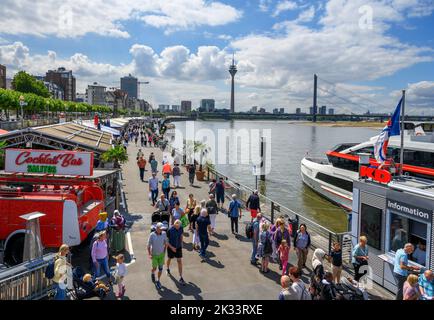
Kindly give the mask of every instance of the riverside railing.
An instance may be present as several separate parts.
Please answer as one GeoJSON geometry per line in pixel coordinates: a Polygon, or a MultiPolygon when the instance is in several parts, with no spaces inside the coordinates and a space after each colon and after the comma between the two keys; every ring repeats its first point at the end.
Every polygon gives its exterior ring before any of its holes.
{"type": "Polygon", "coordinates": [[[53,283],[45,277],[45,271],[50,261],[54,258],[55,253],[45,255],[41,260],[26,262],[16,266],[5,269],[0,272],[0,300],[36,300],[44,298],[53,290],[53,283]]]}
{"type": "MultiPolygon", "coordinates": [[[[277,218],[282,217],[287,221],[290,219],[297,221],[298,225],[305,224],[311,237],[311,247],[323,249],[326,253],[330,252],[334,242],[340,242],[343,256],[343,262],[349,266],[351,263],[351,255],[352,245],[350,232],[336,232],[325,227],[312,220],[304,214],[299,213],[262,194],[259,194],[262,215],[273,224],[277,218]]],[[[205,177],[208,181],[217,180],[222,176],[229,188],[225,190],[226,196],[230,198],[232,194],[236,194],[239,200],[245,204],[249,196],[253,193],[253,189],[231,178],[211,167],[204,164],[205,177]]],[[[169,144],[168,151],[172,153],[172,157],[184,161],[181,163],[186,163],[186,157],[182,151],[174,147],[169,144]]]]}

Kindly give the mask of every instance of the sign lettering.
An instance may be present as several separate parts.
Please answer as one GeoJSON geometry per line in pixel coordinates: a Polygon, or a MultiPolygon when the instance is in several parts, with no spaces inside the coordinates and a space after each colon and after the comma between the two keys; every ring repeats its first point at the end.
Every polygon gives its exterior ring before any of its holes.
{"type": "Polygon", "coordinates": [[[382,170],[371,167],[361,166],[360,171],[360,177],[366,177],[378,182],[387,184],[388,183],[392,180],[392,176],[391,173],[385,170],[382,170]]]}

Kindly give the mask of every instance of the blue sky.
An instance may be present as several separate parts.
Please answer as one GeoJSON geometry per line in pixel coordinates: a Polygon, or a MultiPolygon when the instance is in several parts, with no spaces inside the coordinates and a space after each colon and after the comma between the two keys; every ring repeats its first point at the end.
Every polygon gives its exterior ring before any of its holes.
{"type": "Polygon", "coordinates": [[[409,103],[414,113],[432,112],[434,104],[434,3],[430,0],[328,0],[318,1],[296,0],[205,1],[201,0],[174,0],[170,1],[146,0],[115,0],[108,4],[101,0],[89,1],[80,0],[70,1],[44,0],[36,4],[29,0],[2,0],[1,15],[7,17],[0,22],[0,62],[8,67],[9,75],[23,68],[34,74],[43,74],[46,70],[63,66],[72,69],[77,78],[79,91],[83,93],[87,84],[95,81],[110,86],[116,85],[120,76],[129,73],[151,82],[142,96],[154,104],[163,103],[175,104],[187,98],[197,106],[201,98],[215,98],[219,107],[227,107],[229,100],[228,66],[234,51],[239,69],[237,76],[237,110],[246,110],[255,105],[268,108],[282,107],[291,112],[297,107],[308,108],[311,102],[313,72],[332,83],[320,82],[322,89],[319,102],[355,112],[393,107],[401,89],[408,89],[409,103]],[[335,95],[351,101],[353,105],[344,104],[335,95]]]}

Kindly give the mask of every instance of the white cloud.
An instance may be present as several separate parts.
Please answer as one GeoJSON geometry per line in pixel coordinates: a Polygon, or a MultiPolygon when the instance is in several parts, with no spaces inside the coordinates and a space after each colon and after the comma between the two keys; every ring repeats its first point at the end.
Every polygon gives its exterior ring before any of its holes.
{"type": "MultiPolygon", "coordinates": [[[[416,83],[409,83],[406,89],[406,107],[408,108],[407,112],[415,111],[415,109],[425,109],[429,110],[432,115],[434,112],[434,81],[421,81],[416,83]]],[[[402,95],[402,91],[395,91],[390,94],[396,100],[402,95]]]]}
{"type": "Polygon", "coordinates": [[[294,1],[284,0],[285,1],[281,1],[277,4],[273,14],[274,17],[278,16],[281,13],[285,11],[288,11],[293,10],[298,8],[298,4],[294,1]]]}
{"type": "Polygon", "coordinates": [[[263,12],[267,12],[269,9],[273,1],[271,0],[259,0],[259,10],[263,12]]]}
{"type": "Polygon", "coordinates": [[[77,37],[90,33],[94,33],[105,36],[127,38],[129,34],[122,26],[123,22],[131,20],[139,20],[148,25],[163,29],[167,32],[184,29],[188,29],[200,26],[218,26],[233,22],[241,18],[242,12],[231,6],[215,1],[193,0],[113,0],[109,1],[101,0],[65,0],[59,6],[59,1],[55,0],[36,1],[30,0],[3,0],[0,9],[0,34],[8,34],[15,35],[24,34],[38,36],[77,37]]]}

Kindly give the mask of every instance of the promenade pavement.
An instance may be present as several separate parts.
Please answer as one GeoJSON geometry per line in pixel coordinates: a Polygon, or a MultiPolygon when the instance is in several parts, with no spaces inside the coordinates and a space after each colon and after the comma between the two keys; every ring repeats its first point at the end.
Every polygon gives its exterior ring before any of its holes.
{"type": "MultiPolygon", "coordinates": [[[[145,182],[140,181],[138,168],[136,164],[136,155],[139,148],[132,143],[128,148],[129,161],[122,165],[124,189],[128,211],[125,215],[128,221],[133,223],[128,233],[131,240],[127,247],[128,273],[124,281],[126,288],[126,293],[123,299],[140,300],[154,300],[159,299],[182,300],[220,299],[239,300],[276,300],[280,290],[280,272],[277,264],[270,264],[270,273],[265,274],[259,273],[259,265],[255,267],[250,264],[251,241],[245,237],[245,226],[250,219],[249,213],[244,210],[239,226],[240,237],[238,239],[231,233],[230,224],[230,219],[222,213],[218,213],[216,231],[217,235],[211,238],[208,254],[208,258],[204,262],[192,248],[192,234],[184,236],[183,263],[183,276],[187,284],[183,287],[178,283],[179,277],[176,261],[172,260],[171,269],[172,276],[168,276],[165,267],[161,281],[162,290],[157,290],[151,280],[151,262],[147,253],[147,241],[150,233],[151,223],[151,216],[154,210],[148,198],[148,179],[151,175],[149,163],[146,167],[145,182]]],[[[203,199],[208,199],[208,182],[195,181],[194,186],[189,186],[187,171],[182,166],[181,187],[177,189],[181,203],[181,207],[185,208],[187,198],[189,193],[193,193],[198,203],[203,199]]],[[[157,169],[161,170],[163,154],[159,148],[142,147],[146,160],[153,151],[159,164],[157,169]]],[[[388,291],[376,286],[370,292],[372,299],[393,299],[392,295],[388,291]]],[[[290,251],[290,263],[296,264],[296,257],[295,250],[290,251]]],[[[305,269],[303,279],[305,283],[309,283],[309,270],[305,269]]],[[[310,250],[307,264],[310,269],[312,249],[310,250]]],[[[110,293],[105,299],[115,299],[114,294],[110,293]]],[[[89,254],[81,252],[83,258],[89,254]]],[[[229,205],[227,198],[225,206],[229,205]]],[[[116,292],[118,286],[114,286],[116,292]]]]}

